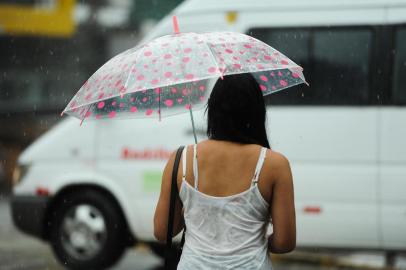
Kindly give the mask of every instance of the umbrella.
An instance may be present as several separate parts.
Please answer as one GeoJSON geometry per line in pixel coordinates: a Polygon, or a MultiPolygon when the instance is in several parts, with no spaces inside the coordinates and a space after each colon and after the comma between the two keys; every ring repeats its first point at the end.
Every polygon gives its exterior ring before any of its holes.
{"type": "Polygon", "coordinates": [[[176,17],[173,18],[175,34],[163,36],[141,45],[130,49],[114,57],[97,70],[84,84],[62,112],[81,119],[81,124],[85,119],[120,118],[159,118],[183,112],[189,112],[191,117],[195,140],[196,140],[192,109],[198,109],[203,107],[216,81],[228,75],[251,72],[257,80],[264,95],[273,93],[301,83],[306,83],[301,67],[280,52],[263,42],[250,36],[234,32],[179,33],[176,17]]]}

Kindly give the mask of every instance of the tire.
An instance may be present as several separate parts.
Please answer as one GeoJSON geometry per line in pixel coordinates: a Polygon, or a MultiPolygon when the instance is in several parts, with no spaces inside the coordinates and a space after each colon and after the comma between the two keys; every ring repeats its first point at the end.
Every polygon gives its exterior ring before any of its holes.
{"type": "Polygon", "coordinates": [[[78,190],[68,194],[61,199],[56,207],[51,223],[50,239],[53,251],[61,264],[70,269],[103,269],[109,267],[119,260],[125,250],[126,244],[126,224],[121,215],[117,205],[107,196],[96,190],[87,189],[85,190],[78,190]]]}

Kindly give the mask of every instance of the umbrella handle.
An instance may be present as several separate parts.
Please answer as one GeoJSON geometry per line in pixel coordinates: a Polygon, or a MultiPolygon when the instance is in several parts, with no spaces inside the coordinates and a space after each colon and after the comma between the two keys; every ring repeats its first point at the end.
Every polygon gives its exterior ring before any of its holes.
{"type": "Polygon", "coordinates": [[[195,127],[193,115],[191,107],[192,107],[190,104],[189,109],[191,120],[193,132],[195,143],[196,145],[197,143],[197,139],[195,127]]]}
{"type": "Polygon", "coordinates": [[[177,34],[179,34],[179,27],[177,19],[177,17],[175,14],[172,18],[173,24],[174,33],[177,34]]]}

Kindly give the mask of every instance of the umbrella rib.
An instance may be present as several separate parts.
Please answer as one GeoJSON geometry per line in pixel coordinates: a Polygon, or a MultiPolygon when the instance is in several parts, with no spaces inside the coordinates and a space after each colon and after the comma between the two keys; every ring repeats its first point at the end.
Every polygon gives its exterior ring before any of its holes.
{"type": "Polygon", "coordinates": [[[85,119],[88,112],[93,105],[92,103],[91,106],[90,104],[86,112],[81,120],[80,125],[81,127],[83,122],[84,122],[84,118],[85,119]]]}
{"type": "Polygon", "coordinates": [[[211,54],[211,58],[214,63],[216,66],[220,74],[220,77],[223,78],[223,74],[220,70],[220,67],[214,57],[214,54],[212,50],[206,41],[204,43],[210,52],[211,54]]]}
{"type": "Polygon", "coordinates": [[[138,53],[135,58],[134,63],[133,63],[129,73],[126,81],[125,88],[127,88],[128,82],[131,74],[131,70],[135,65],[138,61],[139,58],[141,54],[145,49],[145,45],[146,44],[142,45],[140,51],[139,49],[138,53]]]}
{"type": "Polygon", "coordinates": [[[158,97],[159,107],[158,109],[159,121],[161,121],[161,88],[157,88],[159,89],[158,92],[158,97]]]}
{"type": "MultiPolygon", "coordinates": [[[[130,67],[130,71],[127,77],[124,87],[127,89],[128,83],[130,78],[131,72],[132,69],[133,71],[133,69],[135,65],[136,64],[132,64],[131,68],[130,67]]],[[[137,60],[136,58],[135,62],[137,60]]]]}

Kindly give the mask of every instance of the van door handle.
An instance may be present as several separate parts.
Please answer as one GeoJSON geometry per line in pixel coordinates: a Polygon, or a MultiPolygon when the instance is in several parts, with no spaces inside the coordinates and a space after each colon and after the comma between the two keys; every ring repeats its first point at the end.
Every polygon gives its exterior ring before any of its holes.
{"type": "Polygon", "coordinates": [[[317,206],[305,206],[303,210],[305,213],[314,214],[320,214],[321,212],[321,207],[317,206]]]}

